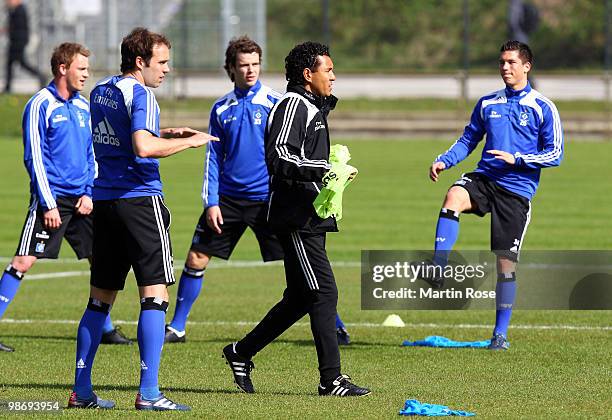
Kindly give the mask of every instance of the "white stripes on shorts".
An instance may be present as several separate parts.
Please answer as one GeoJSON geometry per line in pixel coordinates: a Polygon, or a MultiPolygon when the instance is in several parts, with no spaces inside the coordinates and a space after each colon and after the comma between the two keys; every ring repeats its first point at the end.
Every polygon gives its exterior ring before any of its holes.
{"type": "Polygon", "coordinates": [[[29,213],[25,224],[20,243],[18,251],[18,255],[28,255],[33,231],[37,215],[38,198],[33,194],[31,204],[29,208],[29,213]]]}
{"type": "Polygon", "coordinates": [[[166,230],[163,220],[163,215],[161,210],[161,206],[165,207],[160,196],[151,196],[156,221],[160,237],[162,249],[163,264],[166,282],[168,284],[175,283],[172,252],[171,253],[169,234],[168,235],[169,226],[166,230]]]}

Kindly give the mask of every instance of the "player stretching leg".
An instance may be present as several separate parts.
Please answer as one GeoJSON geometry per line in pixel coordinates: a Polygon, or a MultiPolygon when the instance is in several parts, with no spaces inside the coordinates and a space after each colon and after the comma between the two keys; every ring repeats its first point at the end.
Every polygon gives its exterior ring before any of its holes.
{"type": "MultiPolygon", "coordinates": [[[[506,86],[501,90],[480,98],[462,135],[448,151],[438,157],[431,166],[429,175],[432,181],[437,182],[441,172],[455,166],[469,155],[486,134],[486,139],[481,158],[474,172],[464,174],[447,192],[437,223],[434,259],[434,266],[444,266],[458,236],[459,228],[459,217],[461,213],[473,213],[481,217],[491,212],[491,248],[497,256],[496,319],[490,350],[505,350],[509,348],[507,334],[516,292],[516,266],[523,241],[531,216],[531,200],[538,187],[541,169],[560,165],[563,155],[563,133],[559,114],[553,102],[531,87],[528,81],[528,74],[532,66],[533,58],[531,50],[526,44],[516,41],[508,41],[502,45],[499,60],[499,72],[506,86]]],[[[424,279],[434,287],[442,287],[444,279],[434,276],[424,279]]]]}

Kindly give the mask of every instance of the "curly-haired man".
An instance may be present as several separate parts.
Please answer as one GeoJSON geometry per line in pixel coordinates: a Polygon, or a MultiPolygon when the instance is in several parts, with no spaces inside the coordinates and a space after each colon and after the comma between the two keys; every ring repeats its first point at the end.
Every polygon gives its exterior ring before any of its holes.
{"type": "Polygon", "coordinates": [[[249,375],[253,367],[252,357],[305,315],[310,315],[311,328],[317,352],[320,374],[319,395],[360,396],[369,394],[370,390],[353,384],[348,376],[341,374],[339,349],[336,337],[335,322],[338,293],[333,273],[325,249],[326,232],[338,231],[335,218],[320,219],[314,211],[313,202],[321,188],[324,175],[330,170],[329,155],[330,151],[327,116],[338,100],[331,94],[335,76],[328,48],[318,43],[306,42],[295,47],[285,59],[286,77],[288,81],[287,92],[273,108],[268,119],[265,139],[267,168],[270,174],[270,196],[267,217],[283,248],[286,285],[283,297],[268,313],[259,324],[240,341],[227,345],[223,350],[223,354],[232,370],[235,382],[243,392],[254,393],[254,388],[249,375]]]}

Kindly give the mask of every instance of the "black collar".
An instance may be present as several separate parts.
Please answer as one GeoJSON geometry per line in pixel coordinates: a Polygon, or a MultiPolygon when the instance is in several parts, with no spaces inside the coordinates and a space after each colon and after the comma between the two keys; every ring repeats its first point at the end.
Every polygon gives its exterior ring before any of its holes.
{"type": "Polygon", "coordinates": [[[295,85],[289,84],[287,87],[287,91],[296,93],[301,95],[318,108],[323,115],[327,116],[329,112],[335,108],[338,98],[333,95],[326,97],[316,95],[306,90],[303,86],[299,85],[295,85]]]}

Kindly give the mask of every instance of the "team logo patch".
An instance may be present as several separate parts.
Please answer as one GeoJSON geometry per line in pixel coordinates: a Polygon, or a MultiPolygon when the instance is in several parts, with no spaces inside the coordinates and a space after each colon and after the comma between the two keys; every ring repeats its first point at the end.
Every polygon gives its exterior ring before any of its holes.
{"type": "Polygon", "coordinates": [[[256,110],[253,115],[253,120],[255,125],[261,125],[262,123],[262,114],[260,110],[256,110]]]}
{"type": "Polygon", "coordinates": [[[85,127],[85,119],[83,115],[80,111],[77,111],[77,115],[79,122],[79,126],[81,127],[85,127]]]}
{"type": "Polygon", "coordinates": [[[526,112],[522,112],[520,115],[520,125],[523,126],[527,126],[529,119],[529,114],[526,112]]]}
{"type": "Polygon", "coordinates": [[[45,243],[41,241],[42,242],[38,242],[35,247],[35,252],[38,253],[43,253],[45,248],[45,243]]]}

